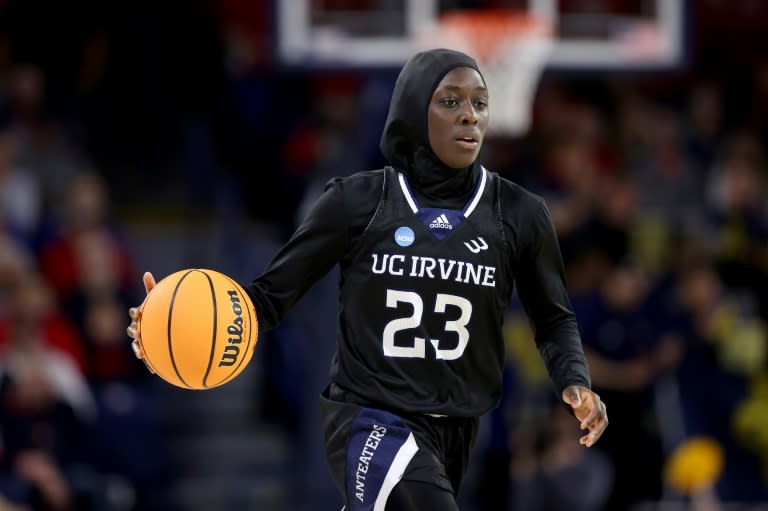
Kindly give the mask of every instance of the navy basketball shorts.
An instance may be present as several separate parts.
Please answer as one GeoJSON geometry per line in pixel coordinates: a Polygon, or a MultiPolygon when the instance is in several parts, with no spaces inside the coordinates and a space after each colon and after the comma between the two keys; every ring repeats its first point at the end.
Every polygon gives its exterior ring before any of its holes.
{"type": "Polygon", "coordinates": [[[411,481],[430,484],[456,495],[461,484],[476,437],[479,422],[478,418],[434,417],[424,414],[398,414],[391,411],[365,406],[353,395],[332,384],[323,393],[320,400],[324,426],[326,452],[333,479],[343,498],[347,511],[384,511],[389,495],[400,481],[411,481]]]}

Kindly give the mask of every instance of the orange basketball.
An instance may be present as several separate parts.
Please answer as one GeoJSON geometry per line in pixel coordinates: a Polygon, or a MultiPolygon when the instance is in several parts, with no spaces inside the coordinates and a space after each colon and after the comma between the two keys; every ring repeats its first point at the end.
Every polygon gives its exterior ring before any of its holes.
{"type": "Polygon", "coordinates": [[[230,381],[242,372],[252,358],[258,335],[258,322],[249,298],[241,286],[226,275],[207,269],[185,269],[165,277],[147,294],[138,321],[138,338],[148,366],[165,381],[182,388],[201,390],[219,386],[230,381]]]}

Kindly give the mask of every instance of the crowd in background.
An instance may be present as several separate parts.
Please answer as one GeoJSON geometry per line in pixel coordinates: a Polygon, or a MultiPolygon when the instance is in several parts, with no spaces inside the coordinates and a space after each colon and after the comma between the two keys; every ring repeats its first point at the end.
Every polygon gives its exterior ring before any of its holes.
{"type": "MultiPolygon", "coordinates": [[[[163,491],[172,473],[156,411],[157,397],[146,389],[154,380],[132,354],[126,332],[128,307],[141,301],[140,270],[124,225],[158,217],[168,221],[223,217],[272,226],[270,242],[283,242],[328,178],[384,165],[377,146],[396,70],[311,72],[281,69],[272,57],[274,37],[269,6],[245,1],[133,3],[106,13],[98,2],[0,1],[0,510],[172,509],[163,491]]],[[[485,166],[545,197],[560,237],[570,292],[596,389],[608,406],[611,425],[595,449],[578,446],[579,432],[554,395],[519,303],[510,308],[505,328],[509,355],[504,401],[488,418],[465,499],[482,509],[575,510],[623,510],[642,502],[707,497],[714,501],[768,504],[768,55],[752,37],[768,31],[766,5],[747,1],[705,1],[689,7],[688,58],[680,69],[644,74],[544,73],[534,102],[532,131],[518,138],[488,138],[481,154],[485,166]],[[675,473],[672,460],[699,438],[711,443],[688,452],[689,467],[717,472],[713,489],[675,473]]],[[[272,420],[291,422],[297,405],[313,409],[315,403],[296,402],[298,382],[280,376],[286,355],[264,343],[268,395],[262,396],[272,420]]]]}

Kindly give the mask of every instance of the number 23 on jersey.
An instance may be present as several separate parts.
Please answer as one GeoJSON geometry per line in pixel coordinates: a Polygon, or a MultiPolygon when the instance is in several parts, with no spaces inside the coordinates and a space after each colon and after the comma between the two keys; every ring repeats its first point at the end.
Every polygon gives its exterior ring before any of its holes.
{"type": "MultiPolygon", "coordinates": [[[[383,351],[385,356],[408,358],[426,358],[426,339],[414,336],[411,346],[395,346],[395,334],[400,331],[418,327],[421,323],[424,310],[424,302],[419,294],[413,292],[387,289],[386,306],[390,308],[398,308],[398,304],[402,302],[412,305],[414,311],[410,316],[393,319],[385,327],[383,333],[383,351]]],[[[455,295],[439,293],[435,296],[434,313],[456,315],[452,310],[458,309],[459,315],[457,319],[449,319],[445,321],[444,330],[448,332],[455,332],[458,336],[458,344],[453,349],[440,349],[440,339],[428,339],[435,350],[436,358],[440,360],[455,360],[461,357],[469,343],[469,332],[466,327],[471,317],[472,311],[472,304],[466,299],[455,295]]]]}

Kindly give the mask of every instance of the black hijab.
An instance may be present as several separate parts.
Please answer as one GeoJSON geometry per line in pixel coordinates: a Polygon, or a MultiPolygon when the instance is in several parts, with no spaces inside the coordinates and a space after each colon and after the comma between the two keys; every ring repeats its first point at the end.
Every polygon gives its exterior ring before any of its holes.
{"type": "Polygon", "coordinates": [[[391,98],[388,116],[380,143],[380,150],[393,167],[406,175],[413,189],[426,206],[433,206],[443,202],[444,206],[461,208],[464,202],[471,194],[480,172],[480,165],[477,160],[464,170],[447,167],[434,153],[429,144],[427,114],[433,93],[439,83],[448,72],[459,67],[469,67],[481,74],[475,60],[463,53],[447,49],[435,49],[415,54],[405,65],[399,75],[391,98]]]}

